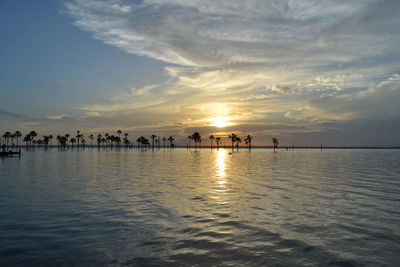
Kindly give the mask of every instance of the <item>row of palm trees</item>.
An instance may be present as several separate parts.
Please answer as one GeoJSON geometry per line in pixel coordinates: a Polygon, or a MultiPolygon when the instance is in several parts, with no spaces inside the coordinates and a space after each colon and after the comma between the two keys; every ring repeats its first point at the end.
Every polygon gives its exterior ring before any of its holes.
{"type": "MultiPolygon", "coordinates": [[[[153,141],[150,145],[149,139],[142,136],[136,139],[137,146],[134,146],[134,143],[128,139],[129,134],[127,133],[122,134],[122,130],[118,130],[115,135],[107,133],[103,135],[98,133],[97,138],[92,133],[86,137],[90,140],[90,147],[93,147],[93,143],[97,141],[97,147],[108,147],[112,148],[116,147],[120,148],[121,147],[130,148],[135,147],[143,149],[151,148],[154,149],[161,149],[161,143],[163,148],[175,148],[175,138],[171,136],[165,137],[158,136],[154,134],[149,137],[153,141]]],[[[69,133],[62,135],[57,135],[56,139],[59,147],[84,148],[87,142],[84,135],[78,130],[75,136],[70,135],[69,133]]],[[[36,131],[31,131],[23,137],[23,141],[28,149],[37,146],[52,146],[53,135],[45,135],[40,139],[35,139],[38,135],[36,131]]],[[[3,139],[0,138],[0,146],[3,146],[7,148],[19,147],[19,140],[22,136],[21,132],[17,130],[14,134],[8,131],[3,134],[3,139]]]]}
{"type": "MultiPolygon", "coordinates": [[[[195,149],[202,145],[201,144],[202,139],[201,135],[197,132],[194,132],[194,133],[186,138],[188,139],[187,146],[189,148],[191,148],[192,140],[194,143],[195,149]]],[[[233,150],[235,146],[237,150],[239,149],[239,145],[242,141],[242,140],[238,135],[234,133],[227,135],[231,142],[231,146],[232,150],[233,150]]],[[[210,148],[213,149],[214,147],[214,142],[217,149],[219,149],[222,143],[222,140],[220,136],[215,137],[214,135],[210,135],[209,137],[210,141],[210,148]]],[[[245,142],[246,148],[247,146],[250,151],[252,147],[252,144],[253,136],[249,135],[247,135],[243,140],[245,142]]]]}
{"type": "MultiPolygon", "coordinates": [[[[175,140],[172,136],[166,137],[158,136],[154,134],[150,136],[151,144],[148,138],[141,136],[136,139],[136,146],[128,138],[130,134],[118,130],[115,135],[109,134],[109,133],[95,135],[91,134],[86,137],[90,140],[90,147],[93,147],[93,143],[96,142],[98,148],[102,147],[117,148],[123,147],[127,148],[150,149],[158,149],[167,147],[171,148],[175,147],[175,140]]],[[[85,147],[87,142],[84,135],[78,130],[75,136],[71,136],[70,134],[59,135],[55,136],[59,147],[70,147],[74,148],[75,144],[78,149],[81,147],[85,147]]],[[[42,139],[35,139],[38,135],[35,131],[31,131],[22,138],[27,148],[31,148],[36,145],[41,146],[52,146],[53,135],[44,135],[42,139]]],[[[3,144],[7,147],[19,146],[19,139],[23,136],[19,130],[13,133],[7,131],[3,135],[3,144]],[[16,140],[16,144],[14,144],[14,139],[16,140]]],[[[193,142],[196,149],[202,146],[202,138],[199,132],[194,132],[193,134],[187,137],[187,149],[191,148],[193,142]]],[[[233,132],[227,136],[231,143],[232,151],[235,147],[238,150],[243,139],[233,132]]],[[[221,145],[225,146],[220,136],[209,135],[211,150],[215,147],[219,149],[221,145]]],[[[247,148],[251,151],[253,136],[248,135],[243,140],[247,148]]],[[[274,152],[279,144],[278,139],[276,137],[272,138],[274,152]]]]}

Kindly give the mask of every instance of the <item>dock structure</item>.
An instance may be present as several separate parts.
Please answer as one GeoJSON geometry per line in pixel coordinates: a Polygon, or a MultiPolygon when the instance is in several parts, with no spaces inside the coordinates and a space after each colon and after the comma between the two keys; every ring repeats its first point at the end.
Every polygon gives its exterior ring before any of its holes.
{"type": "Polygon", "coordinates": [[[0,157],[11,157],[16,156],[21,157],[21,151],[20,149],[17,151],[0,151],[0,157]]]}

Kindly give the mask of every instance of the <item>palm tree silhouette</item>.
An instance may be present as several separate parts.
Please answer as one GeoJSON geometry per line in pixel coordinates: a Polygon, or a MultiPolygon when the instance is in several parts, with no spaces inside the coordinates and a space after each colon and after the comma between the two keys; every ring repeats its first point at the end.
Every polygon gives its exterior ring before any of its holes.
{"type": "Polygon", "coordinates": [[[212,150],[213,147],[213,140],[216,138],[212,135],[209,136],[210,142],[210,146],[212,150]]]}
{"type": "Polygon", "coordinates": [[[236,147],[238,151],[239,147],[239,143],[241,143],[241,138],[240,137],[236,137],[236,147]]]}
{"type": "Polygon", "coordinates": [[[130,135],[128,133],[124,133],[124,141],[123,141],[127,149],[127,147],[128,147],[130,143],[128,139],[128,135],[130,135]]]}
{"type": "Polygon", "coordinates": [[[22,138],[22,133],[20,131],[16,131],[14,134],[14,135],[16,139],[16,146],[18,147],[19,146],[18,141],[21,136],[22,138]]]}
{"type": "Polygon", "coordinates": [[[123,142],[125,146],[126,150],[130,144],[129,139],[128,141],[127,135],[126,135],[123,140],[123,142]]]}
{"type": "Polygon", "coordinates": [[[24,139],[23,137],[23,142],[25,142],[26,149],[27,147],[28,149],[28,145],[30,141],[30,136],[29,135],[25,135],[24,139]]]}
{"type": "Polygon", "coordinates": [[[272,138],[272,139],[274,151],[274,153],[279,144],[278,139],[275,137],[272,138]]]}
{"type": "Polygon", "coordinates": [[[166,137],[164,137],[162,138],[163,144],[163,149],[165,149],[166,145],[166,137]]]}
{"type": "Polygon", "coordinates": [[[193,139],[195,143],[195,147],[197,150],[197,144],[201,142],[201,136],[198,132],[194,132],[192,135],[192,139],[193,139]]]}
{"type": "Polygon", "coordinates": [[[220,142],[221,142],[221,138],[219,137],[216,138],[217,149],[219,150],[220,142]]]}
{"type": "Polygon", "coordinates": [[[120,130],[117,131],[118,137],[119,138],[115,140],[118,142],[116,142],[118,145],[119,147],[122,139],[121,138],[122,131],[120,130]]]}
{"type": "Polygon", "coordinates": [[[36,131],[32,131],[28,134],[30,138],[30,144],[32,147],[32,144],[34,140],[37,135],[36,131]]]}
{"type": "Polygon", "coordinates": [[[174,143],[172,142],[175,140],[171,135],[168,139],[170,146],[170,148],[173,148],[174,147],[174,143]]]}
{"type": "Polygon", "coordinates": [[[142,136],[140,136],[137,140],[138,145],[138,149],[139,147],[141,148],[145,148],[150,147],[150,145],[149,140],[142,136]]]}
{"type": "Polygon", "coordinates": [[[78,142],[77,141],[75,138],[71,138],[70,141],[72,150],[74,147],[74,143],[78,142]]]}
{"type": "Polygon", "coordinates": [[[48,146],[49,142],[50,141],[49,136],[43,136],[43,144],[47,146],[48,146]]]}
{"type": "Polygon", "coordinates": [[[108,144],[109,139],[110,141],[110,135],[107,133],[106,132],[105,137],[106,143],[105,141],[107,147],[108,144]]]}
{"type": "Polygon", "coordinates": [[[252,146],[252,141],[253,137],[249,135],[246,135],[248,136],[244,139],[246,143],[248,146],[249,150],[251,150],[252,146]]]}
{"type": "Polygon", "coordinates": [[[76,137],[77,142],[77,146],[79,150],[80,137],[81,138],[80,132],[78,129],[76,137]]]}
{"type": "Polygon", "coordinates": [[[9,144],[9,137],[10,139],[12,135],[11,132],[8,131],[4,133],[3,136],[4,139],[6,144],[6,148],[8,148],[9,144]]]}
{"type": "Polygon", "coordinates": [[[234,142],[236,141],[237,137],[237,135],[233,133],[230,135],[229,136],[230,140],[231,138],[232,147],[232,151],[234,148],[234,142]]]}

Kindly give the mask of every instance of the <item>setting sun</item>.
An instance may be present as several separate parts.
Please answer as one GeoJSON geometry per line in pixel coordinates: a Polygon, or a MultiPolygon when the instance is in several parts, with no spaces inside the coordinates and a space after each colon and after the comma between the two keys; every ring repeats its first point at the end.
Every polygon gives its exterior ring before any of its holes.
{"type": "Polygon", "coordinates": [[[223,128],[221,127],[225,127],[231,125],[230,120],[230,118],[229,117],[221,116],[217,116],[219,117],[214,117],[212,120],[213,126],[223,128]]]}

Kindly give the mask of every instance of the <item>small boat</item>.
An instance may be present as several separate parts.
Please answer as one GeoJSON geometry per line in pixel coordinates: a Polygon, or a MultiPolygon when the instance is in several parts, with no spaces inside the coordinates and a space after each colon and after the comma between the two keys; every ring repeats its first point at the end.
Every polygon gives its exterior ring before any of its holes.
{"type": "Polygon", "coordinates": [[[12,156],[16,155],[20,157],[21,157],[21,150],[17,151],[18,152],[14,151],[1,151],[0,153],[0,157],[14,157],[12,156]]]}

